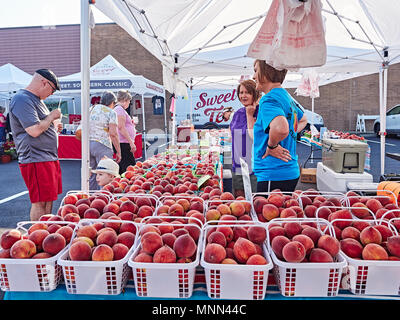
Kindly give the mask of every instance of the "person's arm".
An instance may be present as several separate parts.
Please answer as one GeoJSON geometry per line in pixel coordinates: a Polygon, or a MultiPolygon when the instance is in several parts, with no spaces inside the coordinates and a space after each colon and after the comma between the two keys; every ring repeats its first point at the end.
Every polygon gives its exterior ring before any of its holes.
{"type": "Polygon", "coordinates": [[[122,136],[128,141],[131,148],[131,152],[134,153],[136,150],[135,142],[134,141],[130,136],[126,128],[125,123],[126,119],[124,115],[118,115],[118,129],[122,136]]]}
{"type": "Polygon", "coordinates": [[[59,119],[61,116],[61,111],[58,109],[54,109],[54,110],[50,112],[50,114],[43,119],[38,123],[29,127],[25,128],[25,131],[31,136],[35,138],[42,134],[44,132],[50,127],[54,120],[59,119]]]}
{"type": "Polygon", "coordinates": [[[119,137],[117,127],[118,127],[117,124],[111,123],[109,125],[109,134],[112,142],[115,148],[116,152],[116,161],[117,163],[120,162],[121,158],[121,151],[119,137]]]}
{"type": "Polygon", "coordinates": [[[269,136],[268,145],[265,153],[262,158],[264,158],[270,155],[280,159],[286,162],[292,159],[291,158],[290,152],[286,149],[282,147],[279,143],[287,137],[289,133],[289,125],[286,118],[283,116],[277,116],[270,122],[269,127],[269,136]]]}
{"type": "Polygon", "coordinates": [[[297,129],[297,133],[301,132],[306,126],[308,122],[308,120],[305,114],[306,113],[304,113],[302,118],[299,120],[297,129]]]}
{"type": "Polygon", "coordinates": [[[254,117],[254,113],[256,109],[256,107],[257,106],[254,105],[246,107],[246,108],[247,127],[249,136],[252,140],[254,137],[253,130],[256,120],[254,117]]]}

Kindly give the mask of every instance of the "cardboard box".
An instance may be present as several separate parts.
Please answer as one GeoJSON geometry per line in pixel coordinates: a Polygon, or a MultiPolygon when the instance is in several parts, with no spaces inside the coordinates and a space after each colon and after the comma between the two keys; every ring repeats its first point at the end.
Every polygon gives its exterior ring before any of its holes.
{"type": "Polygon", "coordinates": [[[316,182],[316,178],[317,168],[301,168],[301,174],[300,181],[303,183],[310,183],[315,184],[316,182]]]}

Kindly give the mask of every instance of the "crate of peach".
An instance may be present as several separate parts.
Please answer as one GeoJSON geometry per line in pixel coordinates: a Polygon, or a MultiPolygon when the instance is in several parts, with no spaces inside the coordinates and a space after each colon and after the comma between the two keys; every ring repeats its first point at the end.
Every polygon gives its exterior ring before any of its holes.
{"type": "Polygon", "coordinates": [[[301,201],[299,198],[299,193],[293,192],[283,192],[277,189],[270,192],[256,193],[252,193],[252,203],[254,210],[254,214],[256,218],[259,222],[268,222],[273,219],[280,218],[300,218],[304,217],[304,212],[302,208],[301,201]]]}
{"type": "Polygon", "coordinates": [[[268,247],[274,265],[273,272],[276,282],[282,295],[290,297],[323,297],[336,296],[339,290],[342,273],[347,264],[343,255],[340,251],[339,241],[335,238],[333,229],[329,222],[323,219],[309,218],[286,218],[282,219],[276,219],[268,224],[268,247]]]}
{"type": "Polygon", "coordinates": [[[216,196],[212,196],[209,200],[206,201],[205,218],[205,222],[217,222],[221,220],[236,221],[252,221],[255,219],[251,202],[244,199],[244,197],[237,197],[236,200],[231,193],[227,192],[223,192],[216,196]]]}
{"type": "Polygon", "coordinates": [[[221,220],[216,224],[206,223],[203,232],[204,239],[200,264],[204,268],[208,295],[212,299],[230,299],[253,300],[261,300],[265,298],[269,272],[272,268],[272,262],[265,244],[266,238],[266,225],[255,221],[227,221],[221,220]]]}
{"type": "Polygon", "coordinates": [[[136,233],[140,225],[132,221],[127,221],[121,222],[108,219],[81,219],[78,224],[75,230],[67,250],[59,257],[58,262],[62,267],[66,289],[69,294],[82,294],[115,295],[120,294],[127,283],[130,274],[130,270],[127,262],[136,245],[136,233]]]}
{"type": "MultiPolygon", "coordinates": [[[[383,218],[374,220],[346,219],[337,219],[331,222],[334,224],[340,224],[341,228],[341,233],[339,239],[341,251],[347,260],[348,266],[343,282],[343,286],[349,289],[353,294],[364,295],[391,295],[398,296],[400,292],[400,236],[394,224],[395,220],[399,222],[400,218],[395,218],[388,220],[383,218]]],[[[393,212],[388,211],[388,216],[393,212]]]]}
{"type": "Polygon", "coordinates": [[[73,223],[61,221],[25,221],[18,223],[15,229],[6,230],[1,236],[0,241],[1,248],[0,253],[0,286],[3,291],[47,292],[54,290],[63,279],[62,270],[57,261],[60,256],[66,251],[76,225],[73,223]]]}
{"type": "MultiPolygon", "coordinates": [[[[203,225],[205,221],[204,215],[205,207],[205,201],[201,197],[192,195],[167,195],[161,197],[159,201],[159,206],[156,208],[155,213],[156,216],[165,217],[192,217],[200,220],[203,225]]],[[[170,219],[171,222],[174,219],[170,219]]]]}
{"type": "Polygon", "coordinates": [[[173,218],[160,216],[162,217],[152,217],[144,219],[140,229],[140,239],[138,239],[138,245],[128,263],[132,270],[135,283],[136,294],[140,297],[175,298],[187,298],[192,297],[196,268],[199,264],[199,260],[202,234],[202,230],[200,221],[193,223],[196,219],[185,217],[177,217],[173,218]],[[179,220],[185,220],[183,223],[179,220]]]}

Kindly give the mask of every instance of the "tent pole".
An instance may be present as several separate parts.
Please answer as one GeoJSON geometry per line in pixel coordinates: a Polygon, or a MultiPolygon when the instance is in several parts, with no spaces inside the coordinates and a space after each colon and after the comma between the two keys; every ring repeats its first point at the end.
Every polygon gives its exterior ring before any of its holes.
{"type": "Polygon", "coordinates": [[[142,137],[143,137],[144,155],[144,159],[147,159],[146,135],[145,117],[144,104],[144,97],[142,93],[141,97],[142,109],[142,117],[143,125],[142,123],[143,130],[142,137]]]}
{"type": "Polygon", "coordinates": [[[380,127],[381,135],[381,175],[384,175],[385,171],[385,150],[386,128],[386,116],[387,94],[387,67],[388,66],[384,65],[381,70],[380,73],[380,79],[381,83],[380,87],[381,91],[380,90],[381,110],[380,115],[381,129],[380,127]]]}
{"type": "Polygon", "coordinates": [[[164,100],[164,132],[166,136],[166,139],[167,143],[169,142],[167,126],[167,117],[166,115],[167,111],[166,104],[165,91],[164,92],[163,96],[164,100]]]}
{"type": "Polygon", "coordinates": [[[81,104],[82,108],[81,112],[82,116],[82,151],[81,174],[81,190],[89,190],[89,165],[90,167],[89,158],[90,151],[89,148],[89,114],[90,86],[89,88],[90,80],[90,75],[89,71],[90,65],[90,39],[89,16],[89,4],[88,0],[81,0],[81,22],[80,31],[81,63],[81,104]]]}

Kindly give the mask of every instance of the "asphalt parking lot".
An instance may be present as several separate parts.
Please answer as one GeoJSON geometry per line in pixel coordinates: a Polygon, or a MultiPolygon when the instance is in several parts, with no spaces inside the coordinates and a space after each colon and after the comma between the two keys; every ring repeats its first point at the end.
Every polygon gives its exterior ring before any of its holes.
{"type": "MultiPolygon", "coordinates": [[[[20,173],[17,161],[12,162],[0,165],[0,228],[11,228],[15,227],[17,222],[29,220],[30,203],[26,187],[20,173]]],[[[63,183],[63,193],[54,204],[53,213],[56,213],[57,209],[60,205],[61,200],[69,190],[80,190],[80,184],[81,162],[77,160],[61,160],[62,175],[63,183]]],[[[379,139],[372,135],[367,135],[366,138],[371,148],[371,168],[370,172],[373,176],[375,182],[379,182],[380,172],[380,148],[379,139]]],[[[387,138],[386,143],[386,152],[400,152],[400,137],[396,138],[387,138]]],[[[390,158],[386,157],[386,173],[400,173],[400,162],[390,158]]],[[[310,152],[310,148],[302,144],[298,143],[299,164],[303,164],[310,152]]],[[[313,163],[307,162],[307,167],[316,167],[317,160],[313,163]]],[[[314,152],[314,157],[321,157],[321,151],[314,152]]],[[[305,184],[301,188],[315,187],[315,185],[305,184]]]]}

